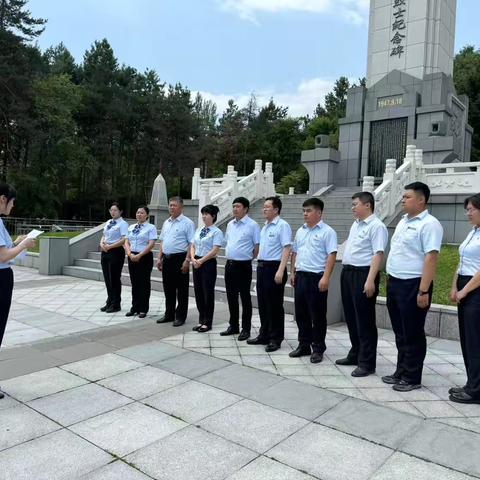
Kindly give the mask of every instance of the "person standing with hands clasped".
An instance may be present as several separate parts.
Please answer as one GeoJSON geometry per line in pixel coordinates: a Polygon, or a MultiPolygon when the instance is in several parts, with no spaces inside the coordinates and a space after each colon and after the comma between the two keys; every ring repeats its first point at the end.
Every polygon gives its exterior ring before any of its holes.
{"type": "Polygon", "coordinates": [[[105,304],[100,310],[110,314],[121,310],[121,288],[122,290],[121,277],[125,259],[125,251],[124,246],[125,238],[128,232],[128,223],[122,217],[122,211],[118,203],[114,202],[110,207],[109,212],[112,218],[105,225],[103,235],[100,242],[101,256],[101,264],[105,283],[107,291],[107,299],[105,304]]]}
{"type": "Polygon", "coordinates": [[[284,291],[287,278],[286,266],[290,256],[292,240],[292,232],[288,223],[279,217],[282,207],[280,197],[266,197],[263,208],[263,213],[266,220],[260,234],[260,243],[257,268],[257,280],[256,284],[258,305],[261,326],[257,338],[246,340],[249,345],[266,345],[265,350],[271,352],[278,350],[284,338],[284,322],[285,318],[284,305],[284,291]]]}
{"type": "Polygon", "coordinates": [[[157,267],[162,273],[163,286],[166,306],[164,315],[158,319],[157,323],[173,322],[173,326],[178,327],[185,323],[188,311],[188,305],[190,258],[189,249],[195,235],[195,226],[192,220],[183,215],[183,199],[179,197],[171,197],[169,201],[169,210],[170,216],[163,224],[160,235],[160,244],[157,262],[157,267]],[[178,298],[178,307],[175,306],[178,298]]]}
{"type": "Polygon", "coordinates": [[[337,365],[359,365],[350,374],[355,377],[362,377],[374,373],[376,368],[376,354],[378,338],[376,323],[376,300],[379,290],[380,270],[388,240],[388,232],[386,226],[374,215],[374,207],[375,203],[373,195],[368,192],[360,192],[352,195],[352,210],[356,220],[351,227],[342,258],[343,267],[341,275],[341,293],[344,315],[348,327],[351,344],[351,348],[346,358],[335,360],[337,365]]]}
{"type": "Polygon", "coordinates": [[[392,384],[395,391],[407,392],[421,387],[422,370],[427,348],[424,328],[426,316],[432,300],[433,285],[443,234],[443,229],[439,221],[428,212],[427,205],[430,195],[430,188],[422,182],[415,182],[406,186],[402,201],[402,206],[405,214],[398,224],[392,237],[386,268],[388,276],[387,283],[387,307],[395,337],[398,352],[396,369],[393,374],[382,377],[383,383],[392,384]]]}
{"type": "Polygon", "coordinates": [[[463,387],[452,387],[449,391],[451,401],[459,403],[469,403],[480,404],[480,264],[480,193],[466,199],[464,203],[467,216],[473,228],[459,248],[460,260],[458,269],[454,277],[450,296],[452,301],[457,303],[460,339],[467,376],[467,384],[463,387]]]}
{"type": "Polygon", "coordinates": [[[153,257],[152,250],[155,244],[157,237],[157,232],[156,227],[148,222],[149,210],[147,206],[140,206],[137,210],[136,215],[137,223],[129,227],[125,243],[125,249],[128,259],[129,272],[131,281],[132,303],[130,311],[126,313],[126,316],[132,316],[138,314],[139,318],[145,318],[149,308],[149,302],[151,291],[151,272],[153,268],[153,257]]]}
{"type": "MultiPolygon", "coordinates": [[[[14,282],[14,277],[11,265],[15,257],[25,250],[35,246],[36,241],[26,236],[20,236],[13,242],[5,227],[2,219],[0,217],[0,348],[2,342],[7,323],[11,305],[14,282]]],[[[0,215],[8,216],[13,208],[16,197],[16,191],[10,186],[0,181],[0,215]]],[[[4,398],[4,393],[0,390],[0,399],[4,398]]]]}
{"type": "Polygon", "coordinates": [[[326,349],[325,341],[327,328],[327,302],[329,282],[335,265],[337,248],[337,236],[335,231],[321,220],[324,206],[323,201],[317,198],[309,198],[303,204],[303,213],[305,224],[297,230],[293,246],[293,252],[291,262],[291,283],[295,290],[294,298],[295,306],[295,318],[299,331],[298,336],[299,346],[288,355],[293,358],[310,355],[310,363],[320,363],[323,359],[323,355],[326,349]]]}

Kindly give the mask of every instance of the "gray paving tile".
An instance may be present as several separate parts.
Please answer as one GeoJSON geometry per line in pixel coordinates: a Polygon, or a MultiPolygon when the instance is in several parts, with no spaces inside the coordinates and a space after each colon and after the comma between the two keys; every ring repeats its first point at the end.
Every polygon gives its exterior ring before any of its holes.
{"type": "Polygon", "coordinates": [[[149,366],[145,366],[99,381],[98,383],[108,388],[116,391],[124,395],[138,400],[178,385],[187,381],[187,378],[149,366]]]}
{"type": "Polygon", "coordinates": [[[241,400],[241,397],[207,385],[192,381],[183,384],[147,398],[142,401],[144,403],[183,420],[190,423],[194,423],[235,403],[241,400]]]}
{"type": "Polygon", "coordinates": [[[396,448],[407,436],[411,434],[423,424],[423,420],[417,417],[381,406],[357,399],[349,398],[324,414],[317,418],[316,422],[367,440],[387,446],[391,448],[396,448]]]}
{"type": "Polygon", "coordinates": [[[28,403],[29,406],[64,426],[67,426],[120,407],[131,402],[131,399],[96,384],[87,384],[82,386],[34,400],[28,403]]]}
{"type": "Polygon", "coordinates": [[[0,410],[0,450],[2,450],[52,432],[61,428],[60,426],[42,415],[37,413],[24,405],[19,404],[8,409],[0,410]]]}
{"type": "Polygon", "coordinates": [[[199,480],[220,480],[225,478],[228,474],[241,468],[257,456],[254,452],[244,448],[203,430],[190,426],[175,433],[133,454],[126,457],[127,461],[152,477],[164,480],[192,479],[199,480]]]}
{"type": "Polygon", "coordinates": [[[199,353],[189,352],[182,355],[173,357],[154,364],[155,366],[189,378],[195,378],[208,373],[230,365],[232,364],[227,361],[199,353]]]}
{"type": "Polygon", "coordinates": [[[6,409],[19,405],[20,405],[20,402],[19,402],[13,398],[7,395],[5,395],[3,399],[0,402],[0,411],[6,409]]]}
{"type": "Polygon", "coordinates": [[[91,381],[95,381],[141,367],[143,364],[112,353],[107,354],[68,364],[62,366],[61,368],[91,381]]]}
{"type": "Polygon", "coordinates": [[[179,355],[183,354],[186,352],[181,348],[170,345],[161,341],[156,341],[118,350],[116,354],[141,362],[150,364],[170,358],[179,355]]]}
{"type": "Polygon", "coordinates": [[[151,479],[138,470],[121,461],[116,461],[105,466],[80,478],[79,480],[147,480],[151,479]]]}
{"type": "Polygon", "coordinates": [[[290,467],[263,456],[260,456],[252,462],[248,464],[237,472],[227,477],[226,480],[314,480],[314,478],[290,467]]]}
{"type": "Polygon", "coordinates": [[[100,467],[111,461],[113,457],[97,447],[66,430],[61,430],[33,440],[0,452],[0,464],[2,468],[2,478],[6,480],[70,480],[100,467]]]}
{"type": "Polygon", "coordinates": [[[0,363],[0,380],[9,379],[54,367],[62,363],[62,361],[45,354],[39,354],[39,355],[3,360],[0,363]]]}
{"type": "Polygon", "coordinates": [[[280,376],[273,375],[269,373],[259,371],[252,368],[238,365],[232,365],[207,374],[196,379],[199,381],[236,394],[249,397],[283,380],[280,376]]]}
{"type": "Polygon", "coordinates": [[[6,393],[21,401],[26,402],[41,397],[79,386],[88,382],[86,380],[63,370],[59,368],[52,368],[7,380],[2,382],[2,387],[6,393]]]}
{"type": "Polygon", "coordinates": [[[62,348],[49,350],[47,355],[60,360],[64,363],[70,363],[86,359],[94,356],[98,356],[110,352],[112,349],[107,346],[100,343],[92,342],[82,342],[74,345],[66,346],[62,348]]]}
{"type": "Polygon", "coordinates": [[[118,456],[124,456],[176,431],[188,425],[181,421],[142,404],[134,403],[74,425],[69,429],[96,445],[118,456]]]}
{"type": "Polygon", "coordinates": [[[260,392],[252,396],[252,400],[310,420],[314,419],[346,398],[342,396],[308,384],[289,380],[283,380],[260,392]]]}
{"type": "Polygon", "coordinates": [[[266,455],[290,466],[324,480],[367,480],[380,467],[394,451],[328,428],[320,425],[311,424],[296,433],[269,451],[266,455]]]}
{"type": "Polygon", "coordinates": [[[249,400],[244,400],[202,420],[198,423],[201,427],[234,442],[261,453],[266,451],[306,425],[306,420],[249,400]]]}
{"type": "Polygon", "coordinates": [[[395,453],[374,475],[370,480],[401,480],[410,479],[433,480],[465,480],[474,478],[429,462],[400,453],[395,453]]]}
{"type": "Polygon", "coordinates": [[[480,443],[480,435],[478,434],[433,421],[426,421],[424,426],[404,442],[400,449],[404,452],[424,459],[471,475],[480,476],[480,456],[471,454],[477,451],[480,443]]]}

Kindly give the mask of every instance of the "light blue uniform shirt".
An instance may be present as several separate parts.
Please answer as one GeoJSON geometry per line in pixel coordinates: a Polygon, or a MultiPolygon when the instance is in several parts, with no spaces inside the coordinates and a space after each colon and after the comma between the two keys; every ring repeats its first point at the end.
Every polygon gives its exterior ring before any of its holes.
{"type": "Polygon", "coordinates": [[[304,272],[321,273],[325,271],[326,264],[328,256],[338,250],[337,233],[328,225],[321,221],[311,229],[305,224],[297,230],[293,246],[293,251],[296,255],[295,270],[304,272]]]}
{"type": "Polygon", "coordinates": [[[388,231],[384,223],[373,214],[363,220],[357,220],[352,224],[343,254],[342,264],[360,267],[370,266],[373,256],[380,252],[384,252],[388,242],[388,231]]]}
{"type": "Polygon", "coordinates": [[[104,240],[106,244],[111,245],[119,241],[127,235],[128,230],[129,226],[127,222],[121,217],[115,220],[112,219],[106,222],[103,232],[104,240]]]}
{"type": "Polygon", "coordinates": [[[253,259],[253,253],[255,246],[260,243],[260,229],[257,223],[246,214],[242,219],[238,220],[235,219],[230,221],[227,226],[225,238],[226,240],[226,256],[228,260],[247,261],[253,259]]]}
{"type": "Polygon", "coordinates": [[[480,272],[480,227],[473,228],[459,248],[460,262],[458,272],[459,275],[472,276],[479,272],[480,272]]]}
{"type": "Polygon", "coordinates": [[[212,250],[214,246],[218,246],[222,247],[224,243],[224,237],[223,233],[219,228],[214,225],[209,227],[199,227],[195,233],[193,242],[195,249],[195,255],[201,257],[205,256],[212,250]],[[207,234],[201,238],[201,233],[203,228],[207,228],[207,234]]]}
{"type": "Polygon", "coordinates": [[[192,220],[182,214],[174,219],[172,217],[168,218],[163,224],[159,239],[162,243],[162,253],[168,255],[186,252],[193,240],[195,233],[195,226],[192,220]]]}
{"type": "Polygon", "coordinates": [[[260,244],[258,258],[259,260],[270,261],[280,261],[282,256],[284,247],[288,246],[292,244],[292,231],[290,225],[284,220],[277,216],[270,223],[266,222],[261,231],[260,236],[260,244]]]}
{"type": "MultiPolygon", "coordinates": [[[[2,219],[0,217],[0,247],[11,248],[14,246],[11,238],[7,230],[6,229],[2,219]]],[[[4,263],[0,263],[0,269],[5,269],[10,268],[11,264],[13,264],[13,260],[4,263]]]]}
{"type": "Polygon", "coordinates": [[[140,253],[147,247],[150,240],[157,240],[157,230],[155,226],[147,222],[141,224],[137,223],[129,226],[127,234],[127,238],[130,244],[130,248],[132,252],[140,253]]]}
{"type": "Polygon", "coordinates": [[[411,219],[405,214],[398,224],[392,237],[386,268],[388,274],[396,278],[403,279],[409,279],[421,277],[422,275],[425,257],[429,253],[435,251],[440,251],[443,234],[443,228],[438,220],[426,210],[411,219]]]}

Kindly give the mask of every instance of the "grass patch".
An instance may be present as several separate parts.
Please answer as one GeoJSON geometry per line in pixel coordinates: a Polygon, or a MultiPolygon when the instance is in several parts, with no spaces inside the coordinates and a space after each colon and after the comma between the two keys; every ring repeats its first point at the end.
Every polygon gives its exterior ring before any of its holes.
{"type": "Polygon", "coordinates": [[[46,232],[37,237],[37,242],[34,248],[27,250],[30,252],[40,253],[39,252],[40,238],[72,238],[84,232],[78,231],[74,232],[46,232]]]}
{"type": "MultiPolygon", "coordinates": [[[[436,276],[434,280],[433,303],[448,305],[457,305],[450,302],[449,295],[453,277],[459,262],[458,246],[448,245],[443,245],[439,257],[436,276]]],[[[385,272],[382,272],[380,286],[380,296],[386,296],[386,276],[385,272]]]]}

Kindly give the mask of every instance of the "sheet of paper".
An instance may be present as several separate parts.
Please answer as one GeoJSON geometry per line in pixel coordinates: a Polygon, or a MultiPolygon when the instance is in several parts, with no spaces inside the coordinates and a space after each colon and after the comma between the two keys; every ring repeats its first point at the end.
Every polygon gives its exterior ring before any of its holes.
{"type": "Polygon", "coordinates": [[[43,231],[35,229],[33,229],[27,234],[27,238],[35,239],[43,233],[44,233],[43,231]]]}

